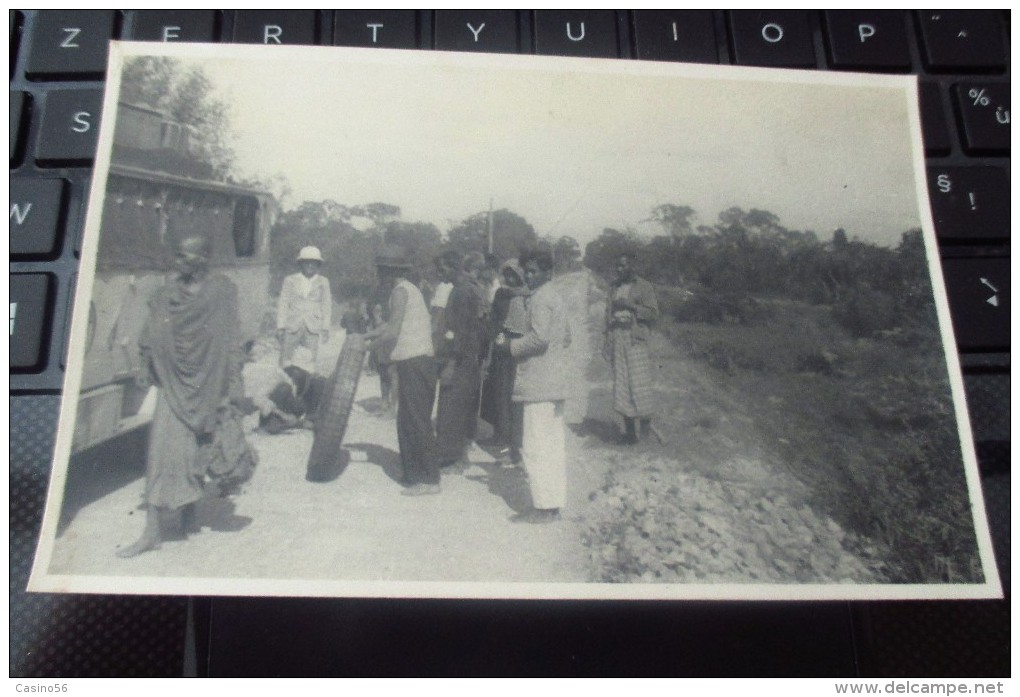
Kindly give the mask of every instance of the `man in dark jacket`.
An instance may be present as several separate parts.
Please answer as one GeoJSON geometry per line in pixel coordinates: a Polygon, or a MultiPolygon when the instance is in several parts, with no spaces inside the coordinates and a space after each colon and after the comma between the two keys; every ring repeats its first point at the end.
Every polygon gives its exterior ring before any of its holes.
{"type": "Polygon", "coordinates": [[[484,344],[488,289],[482,284],[481,273],[485,265],[484,256],[476,251],[465,255],[460,274],[450,294],[439,330],[437,356],[440,368],[440,381],[436,431],[441,465],[448,466],[456,463],[467,466],[467,450],[476,434],[481,382],[481,358],[484,344]]]}

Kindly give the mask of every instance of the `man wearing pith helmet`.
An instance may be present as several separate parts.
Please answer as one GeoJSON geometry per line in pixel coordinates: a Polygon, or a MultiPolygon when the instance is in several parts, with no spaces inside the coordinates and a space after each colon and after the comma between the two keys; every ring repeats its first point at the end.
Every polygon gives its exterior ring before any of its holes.
{"type": "Polygon", "coordinates": [[[319,342],[328,340],[331,323],[332,300],[329,280],[319,274],[323,259],[320,250],[314,246],[306,246],[300,250],[296,262],[300,270],[286,277],[281,290],[277,312],[277,335],[281,342],[280,363],[282,368],[295,363],[295,352],[298,347],[305,347],[311,355],[300,366],[314,373],[318,354],[319,342]]]}

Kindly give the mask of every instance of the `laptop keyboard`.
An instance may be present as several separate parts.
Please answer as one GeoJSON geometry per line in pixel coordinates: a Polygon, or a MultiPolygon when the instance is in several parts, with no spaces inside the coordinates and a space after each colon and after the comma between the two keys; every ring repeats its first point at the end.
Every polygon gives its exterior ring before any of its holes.
{"type": "MultiPolygon", "coordinates": [[[[74,282],[79,260],[84,209],[96,149],[108,39],[334,45],[425,50],[478,51],[850,71],[918,74],[925,153],[932,210],[959,353],[974,413],[1008,414],[1010,326],[1009,220],[1010,83],[1008,11],[749,10],[743,11],[652,10],[648,11],[379,10],[10,11],[10,379],[12,414],[16,414],[20,395],[60,394],[74,282]]],[[[975,418],[973,426],[980,453],[996,452],[995,462],[982,461],[982,472],[1008,471],[1008,430],[1000,418],[992,426],[975,418]]]]}

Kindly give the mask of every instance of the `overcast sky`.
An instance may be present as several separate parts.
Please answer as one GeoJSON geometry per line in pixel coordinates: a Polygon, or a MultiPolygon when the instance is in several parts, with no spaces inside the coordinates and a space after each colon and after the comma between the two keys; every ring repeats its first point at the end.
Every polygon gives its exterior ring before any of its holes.
{"type": "Polygon", "coordinates": [[[431,221],[445,232],[450,222],[495,205],[523,215],[541,235],[572,235],[584,245],[606,227],[635,227],[651,235],[652,227],[641,223],[655,206],[665,203],[693,206],[702,224],[714,222],[718,212],[732,206],[772,210],[789,229],[812,229],[825,239],[839,226],[851,235],[882,244],[895,244],[904,230],[919,226],[910,124],[905,91],[883,81],[865,87],[833,74],[694,69],[623,61],[589,61],[323,49],[247,49],[246,59],[230,59],[210,46],[208,57],[197,60],[231,104],[240,168],[262,177],[283,173],[293,189],[293,201],[332,199],[350,205],[379,201],[401,206],[405,220],[431,221]],[[783,75],[794,75],[799,83],[784,81],[783,75]]]}

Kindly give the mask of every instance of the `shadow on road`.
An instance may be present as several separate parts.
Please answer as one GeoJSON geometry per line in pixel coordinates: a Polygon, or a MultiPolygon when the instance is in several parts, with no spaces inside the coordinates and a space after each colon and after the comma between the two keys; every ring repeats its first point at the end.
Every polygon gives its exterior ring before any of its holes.
{"type": "Polygon", "coordinates": [[[623,440],[620,432],[615,422],[608,422],[589,418],[585,418],[582,423],[574,428],[576,434],[583,437],[588,436],[594,437],[605,444],[617,446],[623,444],[623,440]]]}
{"type": "Polygon", "coordinates": [[[380,396],[372,396],[358,401],[355,403],[371,416],[382,418],[395,418],[395,411],[389,409],[380,396]]]}
{"type": "Polygon", "coordinates": [[[235,514],[236,504],[228,498],[214,497],[206,497],[197,503],[196,508],[195,523],[200,528],[207,527],[216,532],[237,532],[249,526],[253,519],[247,516],[240,516],[235,514]]]}
{"type": "Polygon", "coordinates": [[[388,478],[400,484],[403,479],[403,470],[399,453],[386,447],[370,443],[346,443],[345,448],[349,450],[359,450],[365,452],[367,461],[380,466],[388,478]]]}
{"type": "Polygon", "coordinates": [[[503,499],[516,514],[531,509],[531,498],[524,470],[519,467],[506,467],[500,462],[494,463],[474,463],[473,467],[479,467],[486,471],[484,475],[465,475],[466,480],[479,482],[486,485],[490,493],[503,499]]]}

